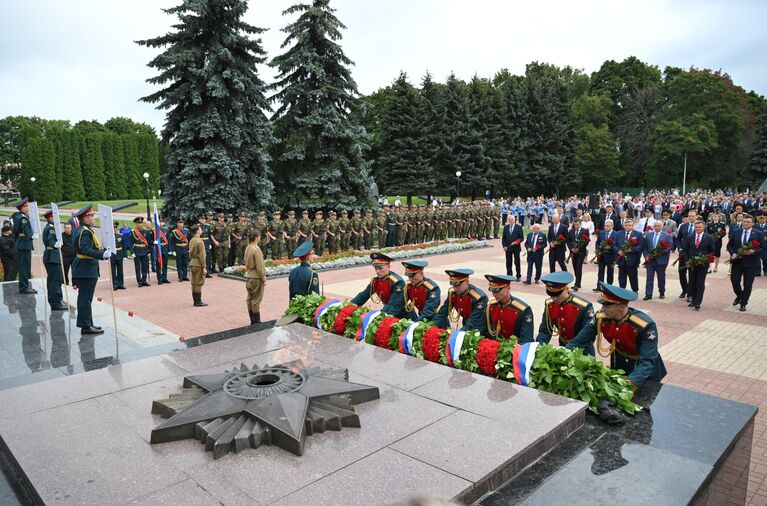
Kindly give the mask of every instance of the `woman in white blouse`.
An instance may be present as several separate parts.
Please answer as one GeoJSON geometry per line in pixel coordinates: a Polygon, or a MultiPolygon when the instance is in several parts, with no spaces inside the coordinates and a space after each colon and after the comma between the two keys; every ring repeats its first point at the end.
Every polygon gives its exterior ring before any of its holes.
{"type": "Polygon", "coordinates": [[[594,235],[595,227],[594,223],[591,218],[589,213],[584,213],[582,219],[581,226],[589,231],[589,236],[591,240],[587,246],[587,251],[595,251],[595,245],[597,237],[594,235]]]}

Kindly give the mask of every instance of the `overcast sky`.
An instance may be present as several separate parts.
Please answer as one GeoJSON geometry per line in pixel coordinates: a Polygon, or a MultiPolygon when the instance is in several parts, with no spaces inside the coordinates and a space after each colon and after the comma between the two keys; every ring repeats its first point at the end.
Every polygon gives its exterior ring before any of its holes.
{"type": "MultiPolygon", "coordinates": [[[[357,63],[352,72],[362,93],[368,93],[391,82],[404,69],[416,84],[427,69],[441,82],[452,71],[465,80],[476,74],[487,78],[503,67],[521,75],[527,62],[538,61],[580,68],[591,74],[607,59],[622,60],[631,54],[660,67],[671,66],[721,69],[732,76],[736,84],[767,96],[767,0],[570,1],[438,0],[332,0],[340,19],[347,26],[342,43],[347,55],[357,63]]],[[[162,128],[165,114],[137,100],[153,90],[144,80],[154,74],[145,64],[153,57],[153,50],[137,46],[133,41],[164,34],[175,20],[159,9],[181,3],[175,0],[0,0],[0,115],[35,115],[51,119],[95,119],[103,122],[112,116],[125,116],[162,128]]],[[[279,30],[296,16],[284,17],[280,13],[294,2],[281,0],[251,1],[245,21],[268,29],[262,40],[270,57],[279,53],[284,34],[279,30]]],[[[268,82],[274,73],[266,67],[259,69],[268,82]]]]}

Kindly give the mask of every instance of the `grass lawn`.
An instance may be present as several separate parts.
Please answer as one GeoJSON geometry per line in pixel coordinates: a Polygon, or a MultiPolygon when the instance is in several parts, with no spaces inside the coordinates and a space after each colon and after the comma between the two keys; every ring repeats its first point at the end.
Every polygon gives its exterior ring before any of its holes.
{"type": "MultiPolygon", "coordinates": [[[[59,208],[68,209],[79,209],[88,204],[93,204],[95,209],[99,203],[109,206],[112,206],[124,203],[133,202],[137,202],[137,204],[117,211],[118,212],[146,212],[146,199],[122,199],[120,200],[109,200],[90,202],[91,201],[75,202],[62,206],[59,208]]],[[[164,203],[164,199],[155,199],[159,210],[160,210],[164,203]]],[[[153,212],[153,202],[155,201],[150,200],[150,212],[153,212]]]]}

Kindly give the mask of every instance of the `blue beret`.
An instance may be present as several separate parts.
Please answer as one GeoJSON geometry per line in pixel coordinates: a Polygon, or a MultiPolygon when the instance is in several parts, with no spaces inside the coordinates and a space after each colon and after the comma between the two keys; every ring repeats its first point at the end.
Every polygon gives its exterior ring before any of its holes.
{"type": "Polygon", "coordinates": [[[296,248],[292,255],[294,257],[302,257],[308,254],[313,248],[313,241],[305,241],[296,248]]]}

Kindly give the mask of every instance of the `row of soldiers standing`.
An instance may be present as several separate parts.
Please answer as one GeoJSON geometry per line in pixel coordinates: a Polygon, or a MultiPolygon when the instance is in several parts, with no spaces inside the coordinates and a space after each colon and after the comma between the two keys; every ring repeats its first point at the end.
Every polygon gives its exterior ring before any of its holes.
{"type": "Polygon", "coordinates": [[[251,228],[258,229],[261,237],[259,246],[266,258],[279,259],[288,258],[298,245],[308,240],[313,241],[316,255],[332,254],[352,250],[368,250],[379,248],[409,245],[460,238],[477,238],[482,239],[497,238],[500,225],[500,214],[487,200],[478,202],[436,208],[424,205],[395,207],[389,206],[379,210],[353,210],[350,218],[348,210],[328,212],[327,219],[321,210],[315,212],[312,218],[307,210],[302,211],[299,218],[292,209],[284,220],[280,211],[273,212],[271,220],[267,221],[266,212],[259,212],[253,224],[248,214],[242,212],[235,221],[233,214],[218,213],[214,221],[212,212],[201,216],[199,220],[202,228],[202,238],[209,252],[209,272],[222,271],[226,266],[243,264],[245,250],[248,244],[247,232],[251,228]]]}

